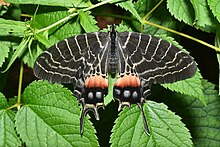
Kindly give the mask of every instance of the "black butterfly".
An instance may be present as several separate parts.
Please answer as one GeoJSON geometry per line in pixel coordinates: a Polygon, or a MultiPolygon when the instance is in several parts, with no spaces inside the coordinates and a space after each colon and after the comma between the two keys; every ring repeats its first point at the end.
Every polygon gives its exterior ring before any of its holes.
{"type": "Polygon", "coordinates": [[[78,98],[83,107],[80,122],[80,133],[83,134],[84,120],[85,116],[88,111],[92,110],[97,120],[99,120],[98,108],[103,107],[104,98],[107,94],[108,90],[108,79],[109,75],[116,77],[113,93],[115,99],[119,100],[119,112],[123,106],[130,106],[130,104],[138,104],[143,116],[145,132],[150,135],[143,109],[143,104],[145,100],[150,94],[150,89],[153,84],[158,84],[169,83],[188,78],[193,76],[197,69],[196,63],[191,56],[176,47],[170,43],[159,38],[150,35],[134,32],[117,32],[114,25],[112,25],[110,31],[108,33],[102,32],[97,32],[78,35],[65,39],[54,45],[40,55],[35,62],[34,73],[38,78],[48,80],[49,82],[64,83],[73,83],[75,87],[73,92],[74,96],[78,98]]]}

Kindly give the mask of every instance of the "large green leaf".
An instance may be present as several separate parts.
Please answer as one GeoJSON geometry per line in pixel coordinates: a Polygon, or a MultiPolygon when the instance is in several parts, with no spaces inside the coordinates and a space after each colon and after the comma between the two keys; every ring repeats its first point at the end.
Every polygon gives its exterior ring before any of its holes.
{"type": "Polygon", "coordinates": [[[79,126],[80,111],[77,100],[73,97],[71,92],[60,85],[56,84],[52,85],[45,81],[38,81],[30,84],[24,91],[22,98],[24,104],[22,108],[17,112],[15,120],[16,130],[20,136],[27,146],[98,146],[97,139],[95,135],[95,131],[87,118],[85,121],[84,133],[81,137],[80,132],[80,124],[79,126]]]}
{"type": "Polygon", "coordinates": [[[114,122],[116,123],[112,131],[113,131],[110,141],[112,144],[112,146],[192,146],[191,136],[184,124],[180,121],[180,117],[175,114],[169,110],[167,110],[167,106],[161,103],[160,104],[152,101],[147,101],[144,105],[144,111],[146,115],[147,120],[150,131],[150,136],[147,135],[144,130],[143,119],[139,108],[136,106],[129,109],[125,107],[121,113],[120,112],[118,119],[114,122]]]}

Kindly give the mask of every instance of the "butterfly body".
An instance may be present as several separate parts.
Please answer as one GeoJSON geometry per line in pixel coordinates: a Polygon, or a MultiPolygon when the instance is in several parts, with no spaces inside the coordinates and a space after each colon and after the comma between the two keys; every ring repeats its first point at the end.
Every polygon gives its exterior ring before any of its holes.
{"type": "Polygon", "coordinates": [[[144,120],[144,126],[145,130],[149,135],[149,131],[143,109],[143,104],[145,100],[150,94],[150,89],[152,84],[160,84],[173,82],[191,77],[195,74],[197,67],[195,62],[191,56],[166,41],[150,35],[133,32],[117,32],[114,25],[113,25],[108,33],[102,32],[97,32],[78,35],[69,38],[59,42],[40,55],[37,60],[34,67],[34,73],[38,78],[47,80],[51,82],[64,83],[71,83],[75,86],[73,94],[76,96],[83,107],[80,122],[80,132],[83,133],[84,120],[85,116],[88,111],[93,111],[97,120],[99,119],[98,109],[104,106],[104,98],[108,93],[108,81],[109,75],[116,77],[116,81],[114,85],[113,94],[114,98],[119,101],[119,111],[124,106],[130,106],[130,104],[137,104],[141,110],[144,120]]]}

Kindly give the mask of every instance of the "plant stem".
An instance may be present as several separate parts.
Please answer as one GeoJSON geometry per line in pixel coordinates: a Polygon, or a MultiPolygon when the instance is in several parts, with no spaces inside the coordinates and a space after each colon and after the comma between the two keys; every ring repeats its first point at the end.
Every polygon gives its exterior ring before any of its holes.
{"type": "Polygon", "coordinates": [[[146,24],[152,25],[150,26],[158,27],[159,28],[173,33],[184,37],[192,40],[199,43],[211,48],[219,52],[220,52],[220,48],[217,47],[213,45],[207,43],[203,41],[188,35],[174,30],[161,26],[153,23],[146,20],[144,20],[142,21],[146,24]]]}
{"type": "Polygon", "coordinates": [[[19,111],[21,104],[21,91],[22,87],[23,75],[23,63],[21,60],[20,71],[19,80],[18,91],[18,95],[17,104],[17,108],[19,111]]]}

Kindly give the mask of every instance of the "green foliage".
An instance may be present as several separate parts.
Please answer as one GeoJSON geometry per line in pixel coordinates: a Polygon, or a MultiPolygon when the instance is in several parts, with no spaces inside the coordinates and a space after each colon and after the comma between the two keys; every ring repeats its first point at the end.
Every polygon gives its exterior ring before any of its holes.
{"type": "Polygon", "coordinates": [[[219,18],[219,9],[216,9],[220,6],[216,5],[220,1],[210,0],[208,2],[205,0],[193,0],[189,1],[181,0],[178,1],[174,0],[168,0],[167,3],[168,8],[170,12],[173,16],[179,20],[184,22],[190,25],[200,29],[204,31],[211,32],[209,31],[215,32],[216,30],[217,24],[220,22],[217,22],[215,16],[218,18],[219,18]]]}
{"type": "Polygon", "coordinates": [[[192,143],[190,134],[183,123],[180,121],[180,117],[176,115],[171,111],[167,110],[167,106],[161,103],[152,102],[148,100],[144,106],[144,111],[146,115],[148,124],[150,127],[151,135],[149,136],[144,132],[142,114],[137,106],[130,108],[131,109],[126,108],[119,114],[119,118],[115,122],[116,124],[113,129],[111,139],[112,146],[140,146],[144,145],[153,146],[192,146],[192,143]]]}
{"type": "MultiPolygon", "coordinates": [[[[167,0],[167,2],[162,2],[153,12],[149,13],[161,0],[139,0],[135,2],[128,0],[112,0],[94,1],[93,5],[89,0],[4,0],[18,6],[14,12],[15,7],[7,7],[7,9],[0,9],[1,18],[0,19],[0,67],[1,71],[13,71],[12,65],[17,59],[30,67],[33,67],[35,60],[42,52],[55,43],[65,38],[78,34],[98,31],[97,22],[93,13],[93,9],[100,7],[106,4],[110,7],[114,5],[122,9],[125,13],[111,16],[120,18],[124,21],[116,28],[118,32],[125,31],[137,31],[154,35],[166,40],[182,49],[183,47],[178,44],[173,38],[179,41],[177,37],[170,33],[169,31],[160,29],[150,25],[147,25],[146,20],[153,23],[176,30],[180,30],[184,25],[189,25],[195,28],[203,31],[215,33],[216,37],[215,44],[219,45],[219,40],[220,2],[215,0],[193,0],[189,1],[179,0],[167,0]],[[25,13],[23,21],[14,21],[20,20],[21,16],[20,12],[25,13]],[[146,19],[142,19],[147,15],[146,19]]],[[[107,139],[112,146],[215,146],[219,146],[220,142],[220,138],[218,134],[220,121],[219,117],[220,105],[219,98],[213,84],[203,80],[199,69],[197,70],[196,75],[189,79],[170,84],[164,84],[163,87],[153,89],[155,93],[159,93],[153,99],[159,98],[164,103],[159,103],[149,100],[144,105],[144,110],[150,130],[150,136],[146,135],[144,131],[142,116],[138,107],[124,108],[117,118],[113,127],[111,136],[107,139]]],[[[2,93],[0,93],[0,146],[37,146],[105,146],[99,143],[102,138],[97,138],[96,130],[86,116],[84,133],[81,137],[79,130],[80,107],[76,99],[69,90],[58,84],[51,84],[45,81],[34,81],[15,97],[8,101],[2,93]]],[[[104,99],[106,106],[113,100],[113,88],[115,79],[111,79],[109,85],[108,96],[104,99]]],[[[1,86],[4,80],[0,78],[0,84],[1,86]]],[[[102,116],[102,120],[110,116],[102,116]]],[[[101,15],[107,16],[112,14],[100,14],[101,15]]],[[[1,76],[0,77],[8,78],[7,75],[1,76]]]]}
{"type": "Polygon", "coordinates": [[[175,94],[169,96],[170,106],[172,108],[174,108],[177,113],[178,114],[182,116],[183,120],[186,124],[190,130],[193,140],[194,145],[197,146],[201,147],[212,146],[219,146],[220,138],[219,134],[218,136],[220,125],[220,98],[218,95],[218,91],[215,90],[215,86],[209,82],[203,79],[202,83],[204,87],[204,91],[205,99],[207,105],[205,106],[197,99],[193,97],[179,94],[177,93],[173,93],[175,94]]]}

